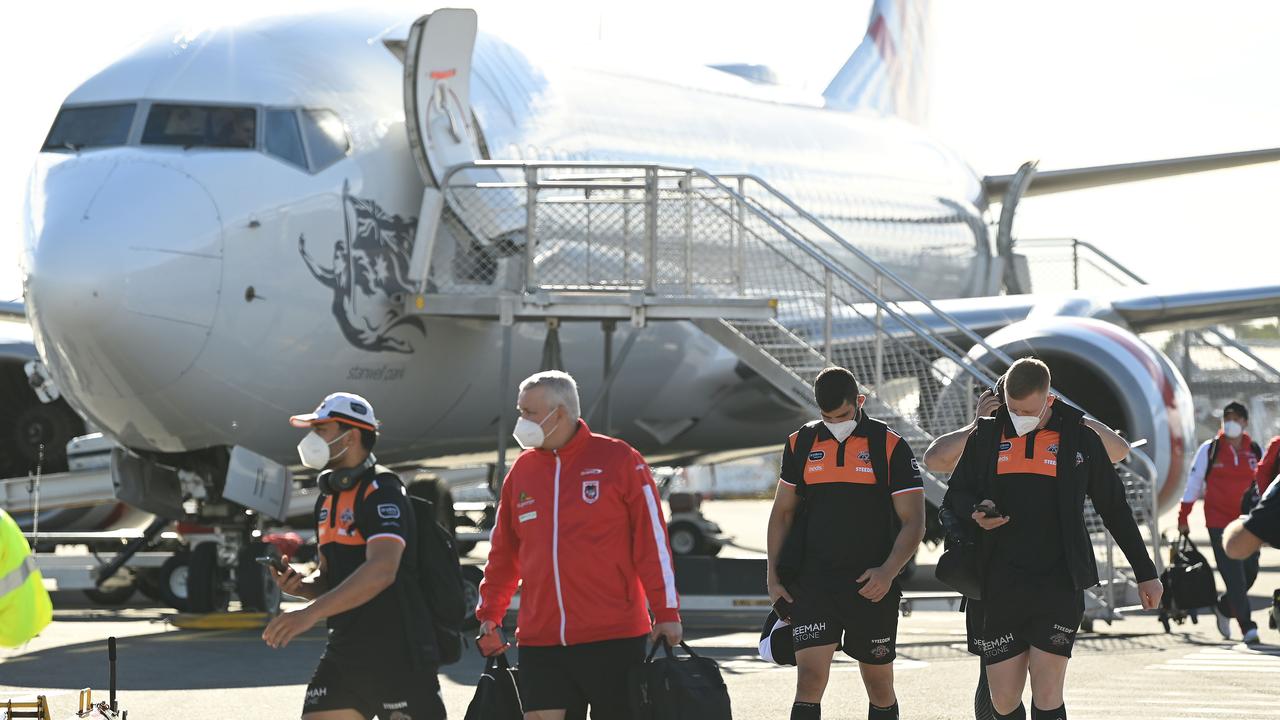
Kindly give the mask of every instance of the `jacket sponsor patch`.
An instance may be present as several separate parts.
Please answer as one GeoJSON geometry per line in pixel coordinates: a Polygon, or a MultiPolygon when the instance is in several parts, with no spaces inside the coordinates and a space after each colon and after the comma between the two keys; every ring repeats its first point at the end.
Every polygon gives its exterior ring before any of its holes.
{"type": "Polygon", "coordinates": [[[587,468],[580,471],[580,476],[584,476],[599,475],[603,473],[603,470],[600,468],[587,468]]]}
{"type": "Polygon", "coordinates": [[[531,512],[524,513],[518,516],[518,521],[523,523],[537,518],[537,511],[529,511],[531,512]]]}
{"type": "Polygon", "coordinates": [[[383,519],[395,519],[399,518],[401,514],[400,509],[397,505],[388,503],[389,504],[379,504],[377,507],[378,516],[383,519]]]}
{"type": "Polygon", "coordinates": [[[599,498],[599,480],[583,481],[582,494],[583,500],[589,504],[595,503],[599,498]]]}
{"type": "Polygon", "coordinates": [[[808,460],[813,461],[818,461],[822,460],[825,456],[825,452],[820,450],[819,450],[808,453],[808,460]]]}
{"type": "Polygon", "coordinates": [[[318,521],[322,523],[326,522],[329,516],[329,507],[321,507],[318,514],[318,521]]]}
{"type": "Polygon", "coordinates": [[[1010,450],[1012,447],[1012,443],[1007,441],[1002,441],[998,446],[998,450],[1002,452],[1010,450]]]}

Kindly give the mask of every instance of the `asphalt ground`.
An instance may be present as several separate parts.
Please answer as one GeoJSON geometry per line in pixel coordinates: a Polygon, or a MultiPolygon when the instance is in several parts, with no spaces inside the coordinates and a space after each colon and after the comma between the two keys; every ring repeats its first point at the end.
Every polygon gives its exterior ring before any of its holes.
{"type": "MultiPolygon", "coordinates": [[[[47,693],[57,718],[73,718],[78,687],[90,687],[104,700],[107,683],[106,637],[119,637],[120,702],[132,718],[298,718],[306,683],[323,648],[324,632],[316,628],[279,652],[264,646],[257,631],[192,631],[175,629],[168,621],[171,612],[137,599],[124,609],[96,609],[76,593],[55,593],[55,622],[37,639],[17,650],[0,650],[0,701],[47,693]]],[[[1254,619],[1261,625],[1265,646],[1249,648],[1220,636],[1211,616],[1177,626],[1167,635],[1153,614],[1133,614],[1110,626],[1098,622],[1094,633],[1082,633],[1068,675],[1067,705],[1071,718],[1216,719],[1249,720],[1280,717],[1280,634],[1266,627],[1270,590],[1280,586],[1280,550],[1266,549],[1262,558],[1263,571],[1253,591],[1254,619]]],[[[900,620],[896,686],[904,718],[970,718],[977,661],[965,652],[963,615],[949,611],[918,611],[900,620]]],[[[788,718],[796,670],[772,666],[756,658],[756,633],[690,626],[686,630],[695,649],[719,662],[738,719],[788,718]]],[[[737,538],[725,556],[754,557],[762,547],[767,501],[720,501],[706,504],[706,513],[737,538]]],[[[865,718],[866,700],[853,661],[838,659],[823,705],[825,718],[865,718]]],[[[464,660],[441,671],[441,682],[450,717],[462,718],[483,664],[478,656],[468,653],[464,660]]],[[[930,580],[934,553],[924,553],[918,579],[930,580]]],[[[483,558],[483,545],[472,557],[483,558]]]]}

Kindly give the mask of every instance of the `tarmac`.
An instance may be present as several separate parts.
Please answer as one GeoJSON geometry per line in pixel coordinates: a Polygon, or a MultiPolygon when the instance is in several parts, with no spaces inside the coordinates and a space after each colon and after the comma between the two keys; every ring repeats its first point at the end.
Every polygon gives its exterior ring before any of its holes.
{"type": "MultiPolygon", "coordinates": [[[[122,609],[97,609],[76,593],[55,593],[55,623],[24,648],[0,651],[0,701],[48,694],[56,718],[74,717],[78,688],[93,687],[96,700],[107,697],[107,636],[119,637],[120,702],[132,718],[298,718],[306,685],[324,644],[324,631],[318,627],[279,651],[264,646],[257,631],[192,631],[175,629],[169,622],[173,612],[138,599],[122,609]]],[[[1153,613],[1135,613],[1109,626],[1098,622],[1093,633],[1081,633],[1068,674],[1067,705],[1071,719],[1109,718],[1257,720],[1280,717],[1280,634],[1266,627],[1271,590],[1280,586],[1280,550],[1264,549],[1261,574],[1252,592],[1254,618],[1261,628],[1265,645],[1249,648],[1239,642],[1239,630],[1233,627],[1235,640],[1223,640],[1211,615],[1164,631],[1153,613]]],[[[970,718],[978,664],[965,650],[963,616],[956,611],[916,611],[900,620],[896,685],[903,718],[970,718]]],[[[756,656],[757,618],[750,626],[734,629],[686,626],[690,644],[700,653],[716,659],[728,686],[736,719],[788,718],[795,682],[794,668],[772,666],[756,656]]],[[[768,501],[713,501],[706,504],[705,513],[738,539],[724,556],[759,557],[768,501]]],[[[823,706],[824,718],[865,718],[866,699],[853,662],[843,657],[836,664],[823,706]]],[[[463,718],[484,663],[470,651],[460,663],[441,669],[442,692],[451,718],[463,718]]],[[[912,589],[931,589],[933,552],[925,552],[912,589]]],[[[472,552],[472,559],[483,559],[484,545],[472,552]]]]}

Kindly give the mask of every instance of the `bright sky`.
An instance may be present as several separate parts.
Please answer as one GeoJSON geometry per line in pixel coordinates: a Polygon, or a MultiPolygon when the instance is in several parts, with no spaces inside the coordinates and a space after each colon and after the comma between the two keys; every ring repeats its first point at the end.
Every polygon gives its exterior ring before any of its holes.
{"type": "MultiPolygon", "coordinates": [[[[1048,169],[1280,146],[1280,3],[1259,1],[1028,2],[1024,0],[934,0],[932,129],[981,173],[1003,174],[1032,158],[1048,169]]],[[[1073,236],[1096,243],[1155,282],[1219,286],[1280,283],[1276,201],[1280,170],[1280,164],[1030,199],[1020,208],[1016,234],[1024,237],[1073,236]]],[[[28,169],[62,100],[84,79],[156,31],[177,25],[198,26],[254,14],[352,5],[332,0],[220,0],[216,3],[161,0],[95,1],[12,4],[0,29],[0,85],[7,110],[0,122],[10,146],[0,177],[0,300],[20,296],[17,258],[21,242],[21,210],[28,169]]],[[[562,2],[479,2],[481,28],[537,34],[541,39],[569,43],[586,36],[697,62],[748,62],[772,65],[785,83],[820,91],[864,35],[871,0],[836,2],[651,1],[602,3],[575,0],[562,2]]],[[[397,1],[412,12],[430,6],[397,1]]]]}

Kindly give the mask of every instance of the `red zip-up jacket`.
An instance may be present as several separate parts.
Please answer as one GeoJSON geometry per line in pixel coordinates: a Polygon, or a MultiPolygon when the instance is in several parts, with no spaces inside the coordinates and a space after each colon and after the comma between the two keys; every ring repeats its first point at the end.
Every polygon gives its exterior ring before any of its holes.
{"type": "Polygon", "coordinates": [[[1280,436],[1275,436],[1269,442],[1264,452],[1264,458],[1259,464],[1255,474],[1255,481],[1258,486],[1260,495],[1266,492],[1271,483],[1280,473],[1280,436]]]}
{"type": "Polygon", "coordinates": [[[503,484],[476,618],[500,624],[519,583],[521,595],[516,634],[520,646],[572,645],[638,636],[651,632],[650,609],[657,622],[680,621],[672,560],[659,494],[643,457],[625,442],[593,433],[581,419],[574,437],[560,450],[526,450],[516,459],[503,484]]]}
{"type": "Polygon", "coordinates": [[[1240,515],[1241,498],[1252,483],[1261,459],[1253,453],[1251,437],[1246,433],[1242,435],[1240,450],[1236,449],[1220,430],[1217,437],[1218,450],[1212,467],[1208,467],[1209,450],[1213,440],[1204,442],[1197,451],[1188,474],[1186,487],[1178,518],[1179,525],[1186,525],[1192,509],[1196,501],[1203,498],[1206,527],[1212,529],[1222,529],[1240,515]]]}

